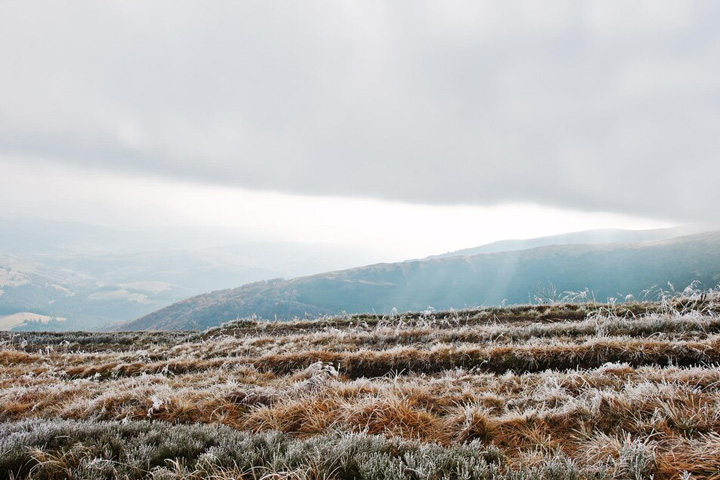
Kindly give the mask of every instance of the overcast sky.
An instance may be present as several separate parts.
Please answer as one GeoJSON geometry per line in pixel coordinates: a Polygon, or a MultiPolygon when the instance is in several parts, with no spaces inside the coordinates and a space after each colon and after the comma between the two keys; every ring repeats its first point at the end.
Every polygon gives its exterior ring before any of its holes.
{"type": "Polygon", "coordinates": [[[513,1],[212,1],[5,1],[0,3],[0,216],[58,218],[109,224],[163,224],[250,228],[287,239],[362,243],[415,255],[471,246],[506,237],[523,237],[596,227],[651,227],[693,222],[717,223],[720,218],[720,27],[720,3],[683,0],[513,1]]]}

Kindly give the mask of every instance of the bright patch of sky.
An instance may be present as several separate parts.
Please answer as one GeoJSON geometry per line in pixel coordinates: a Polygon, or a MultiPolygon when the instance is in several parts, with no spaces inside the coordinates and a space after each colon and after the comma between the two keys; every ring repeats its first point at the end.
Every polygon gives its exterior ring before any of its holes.
{"type": "Polygon", "coordinates": [[[206,245],[213,245],[213,236],[217,234],[219,244],[235,241],[292,241],[312,243],[327,243],[363,248],[376,253],[378,260],[399,260],[426,256],[510,238],[528,238],[572,231],[603,228],[643,229],[670,226],[670,221],[601,212],[588,212],[523,203],[513,203],[488,206],[466,205],[426,205],[360,198],[313,196],[258,191],[164,180],[45,164],[40,168],[29,168],[18,162],[0,161],[0,167],[4,173],[0,191],[0,211],[12,217],[70,221],[113,227],[135,228],[150,227],[191,228],[207,234],[206,245]]]}

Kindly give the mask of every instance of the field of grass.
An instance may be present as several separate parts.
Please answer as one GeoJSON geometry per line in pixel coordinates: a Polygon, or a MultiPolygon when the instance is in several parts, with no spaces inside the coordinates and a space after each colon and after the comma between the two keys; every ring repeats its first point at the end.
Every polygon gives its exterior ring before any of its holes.
{"type": "Polygon", "coordinates": [[[661,303],[601,304],[569,304],[394,315],[390,317],[360,315],[280,323],[240,320],[206,332],[31,333],[0,335],[0,475],[15,479],[82,478],[359,479],[720,479],[720,296],[711,294],[661,303]]]}

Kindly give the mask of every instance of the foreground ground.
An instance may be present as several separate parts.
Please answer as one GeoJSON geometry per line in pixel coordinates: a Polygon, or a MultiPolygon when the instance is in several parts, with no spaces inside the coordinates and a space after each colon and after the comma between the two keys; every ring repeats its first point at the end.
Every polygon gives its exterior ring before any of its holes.
{"type": "Polygon", "coordinates": [[[657,304],[631,304],[623,306],[577,304],[402,315],[392,317],[358,316],[286,323],[240,321],[206,332],[86,334],[3,334],[0,341],[0,474],[10,478],[55,478],[440,479],[445,478],[576,479],[720,479],[720,303],[714,295],[657,304]]]}

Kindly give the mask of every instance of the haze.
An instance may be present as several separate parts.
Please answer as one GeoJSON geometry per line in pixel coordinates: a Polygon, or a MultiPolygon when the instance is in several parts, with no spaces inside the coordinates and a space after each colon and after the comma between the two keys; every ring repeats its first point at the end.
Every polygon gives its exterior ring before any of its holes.
{"type": "Polygon", "coordinates": [[[4,2],[0,7],[0,58],[5,66],[0,82],[0,204],[3,217],[61,219],[107,225],[211,227],[242,231],[246,238],[358,244],[396,257],[436,253],[508,237],[526,237],[588,228],[619,227],[647,228],[694,222],[713,223],[719,214],[717,145],[719,33],[716,27],[720,6],[705,2],[590,1],[430,2],[80,2],[4,2]]]}

